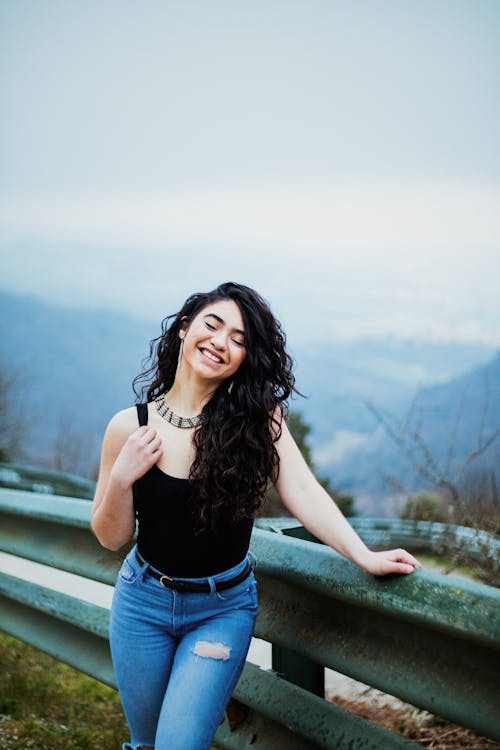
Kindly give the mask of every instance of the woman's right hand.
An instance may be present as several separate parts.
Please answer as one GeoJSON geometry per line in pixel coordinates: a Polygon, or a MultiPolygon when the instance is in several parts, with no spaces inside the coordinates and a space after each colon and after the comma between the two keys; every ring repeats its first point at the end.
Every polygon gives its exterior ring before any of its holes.
{"type": "Polygon", "coordinates": [[[133,483],[147,472],[162,456],[162,442],[156,431],[149,426],[137,427],[137,411],[134,406],[116,413],[108,424],[103,441],[100,466],[91,513],[91,528],[102,545],[110,550],[117,550],[132,538],[136,528],[136,517],[134,508],[132,487],[133,483]]]}
{"type": "Polygon", "coordinates": [[[154,429],[149,426],[141,426],[129,435],[118,454],[112,468],[111,473],[112,480],[117,482],[124,488],[131,487],[134,482],[145,474],[160,458],[162,454],[162,442],[160,437],[154,429]]]}

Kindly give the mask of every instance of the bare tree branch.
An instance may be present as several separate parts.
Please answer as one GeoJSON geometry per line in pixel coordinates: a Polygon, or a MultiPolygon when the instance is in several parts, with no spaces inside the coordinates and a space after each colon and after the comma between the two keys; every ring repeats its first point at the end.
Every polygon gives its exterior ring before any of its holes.
{"type": "Polygon", "coordinates": [[[473,460],[485,452],[494,442],[500,434],[500,428],[492,433],[488,439],[474,450],[469,453],[464,462],[461,466],[457,471],[457,477],[461,477],[464,473],[473,460]]]}
{"type": "Polygon", "coordinates": [[[462,392],[454,423],[451,434],[451,438],[446,462],[444,472],[446,475],[450,471],[456,445],[456,440],[461,419],[465,400],[466,388],[464,388],[462,392]]]}

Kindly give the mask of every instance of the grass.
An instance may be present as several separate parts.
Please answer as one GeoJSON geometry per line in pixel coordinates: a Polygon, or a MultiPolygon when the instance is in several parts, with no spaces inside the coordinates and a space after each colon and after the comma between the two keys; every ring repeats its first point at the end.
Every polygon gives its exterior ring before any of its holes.
{"type": "Polygon", "coordinates": [[[478,583],[484,583],[484,582],[473,567],[464,563],[459,563],[444,555],[415,554],[425,569],[434,570],[444,575],[455,576],[461,577],[475,581],[478,583]]]}
{"type": "Polygon", "coordinates": [[[0,747],[4,750],[104,750],[119,749],[128,736],[128,732],[117,692],[110,688],[10,636],[0,633],[0,747]]]}

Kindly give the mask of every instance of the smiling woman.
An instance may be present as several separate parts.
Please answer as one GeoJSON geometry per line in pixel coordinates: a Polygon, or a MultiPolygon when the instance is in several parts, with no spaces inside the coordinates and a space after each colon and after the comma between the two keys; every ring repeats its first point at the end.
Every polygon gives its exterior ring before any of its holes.
{"type": "Polygon", "coordinates": [[[273,480],[284,504],[313,534],[370,573],[410,573],[420,564],[403,549],[377,553],[369,551],[309,470],[284,421],[287,399],[295,388],[291,360],[285,349],[285,336],[267,304],[252,288],[227,282],[211,292],[191,295],[177,314],[164,319],[161,336],[150,344],[150,367],[136,378],[133,385],[143,382],[143,402],[113,416],[104,436],[100,471],[92,511],[92,529],[105,548],[118,549],[132,538],[138,521],[137,543],[124,560],[115,588],[110,621],[110,644],[120,693],[131,734],[131,744],[124,743],[123,750],[207,750],[241,672],[252,636],[257,607],[255,560],[249,551],[253,521],[269,482],[273,480]]]}
{"type": "Polygon", "coordinates": [[[217,384],[230,377],[237,371],[245,356],[244,325],[241,313],[235,302],[231,300],[221,300],[211,304],[197,315],[189,326],[182,330],[180,335],[183,351],[181,363],[191,368],[191,375],[195,374],[200,367],[209,368],[205,375],[211,378],[217,384]]]}

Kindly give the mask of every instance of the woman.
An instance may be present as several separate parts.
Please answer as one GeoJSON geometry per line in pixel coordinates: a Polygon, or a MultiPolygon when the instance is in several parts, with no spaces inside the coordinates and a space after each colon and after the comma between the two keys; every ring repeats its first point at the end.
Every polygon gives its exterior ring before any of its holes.
{"type": "Polygon", "coordinates": [[[285,337],[265,301],[252,288],[227,282],[211,292],[190,296],[178,314],[163,321],[162,336],[151,344],[152,367],[133,382],[147,381],[147,403],[120,412],[111,419],[104,437],[100,470],[92,512],[92,528],[102,545],[115,551],[132,539],[138,521],[138,542],[124,561],[116,584],[110,620],[110,643],[120,693],[132,740],[123,750],[203,750],[208,747],[241,672],[252,635],[257,608],[253,558],[248,551],[253,519],[271,479],[287,508],[312,533],[365,570],[376,575],[412,572],[420,563],[404,550],[373,552],[366,547],[309,470],[289,432],[283,417],[286,400],[294,389],[291,360],[285,350],[285,337]]]}

